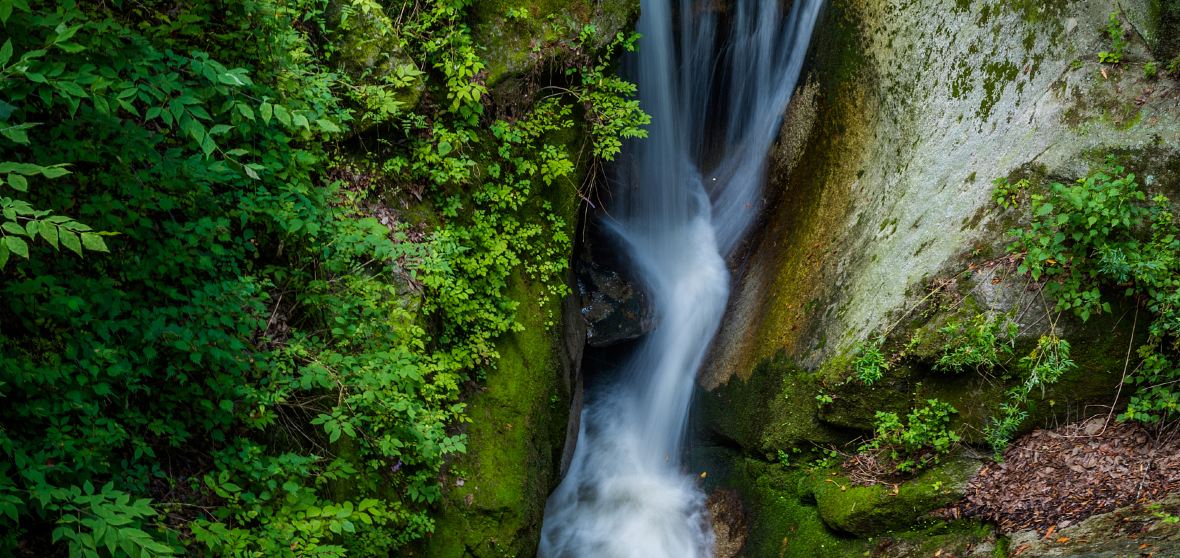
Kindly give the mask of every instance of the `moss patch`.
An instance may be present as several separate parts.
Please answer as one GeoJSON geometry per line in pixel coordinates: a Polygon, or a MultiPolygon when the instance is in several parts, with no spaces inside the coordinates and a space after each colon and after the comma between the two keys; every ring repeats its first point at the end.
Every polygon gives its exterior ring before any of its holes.
{"type": "Polygon", "coordinates": [[[711,393],[702,394],[699,404],[704,420],[714,433],[766,459],[774,459],[779,450],[787,451],[800,446],[809,447],[814,443],[827,443],[847,440],[847,436],[831,430],[819,422],[816,410],[816,395],[820,393],[818,376],[796,367],[780,354],[759,364],[748,380],[735,379],[711,393]]]}
{"type": "Polygon", "coordinates": [[[802,495],[814,498],[819,513],[826,525],[838,531],[864,537],[916,526],[928,526],[942,522],[926,516],[932,511],[963,498],[963,487],[981,466],[979,461],[960,457],[950,459],[924,472],[915,479],[893,485],[853,486],[847,477],[835,472],[810,474],[801,481],[802,495]]]}

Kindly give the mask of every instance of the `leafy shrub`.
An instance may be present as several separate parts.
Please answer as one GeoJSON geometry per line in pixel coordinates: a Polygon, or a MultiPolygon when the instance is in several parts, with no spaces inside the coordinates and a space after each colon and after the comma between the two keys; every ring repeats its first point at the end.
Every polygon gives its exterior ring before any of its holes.
{"type": "Polygon", "coordinates": [[[989,370],[1000,365],[1002,358],[1010,356],[1014,345],[1017,327],[1016,323],[1004,317],[979,314],[966,321],[956,319],[949,322],[938,331],[941,341],[941,354],[934,367],[935,370],[947,372],[959,371],[970,368],[979,371],[989,370]]]}
{"type": "MultiPolygon", "coordinates": [[[[548,138],[572,126],[573,98],[549,98],[512,122],[487,117],[481,61],[464,20],[469,0],[408,1],[395,32],[413,63],[375,81],[355,82],[334,66],[332,14],[323,0],[212,2],[0,1],[0,154],[0,454],[0,555],[60,553],[154,556],[182,553],[267,556],[393,555],[434,530],[431,515],[443,492],[438,480],[448,459],[465,450],[460,385],[494,371],[499,336],[518,327],[507,285],[513,273],[523,273],[551,295],[560,294],[570,241],[565,224],[537,193],[572,174],[575,162],[548,138]],[[390,190],[412,184],[441,223],[426,232],[373,216],[388,193],[359,178],[381,167],[390,190]],[[372,160],[347,160],[339,151],[353,124],[386,126],[372,160]],[[427,79],[434,99],[414,108],[397,104],[397,90],[427,79]],[[57,256],[61,246],[86,258],[57,256]]],[[[607,157],[613,129],[610,106],[629,106],[628,87],[618,86],[586,98],[602,117],[593,141],[607,157]]],[[[353,0],[353,14],[381,7],[369,0],[353,0]]],[[[584,74],[606,71],[597,58],[584,74]]]]}
{"type": "Polygon", "coordinates": [[[1110,41],[1110,51],[1102,51],[1098,53],[1098,58],[1101,63],[1112,64],[1120,64],[1127,44],[1122,27],[1117,12],[1112,12],[1109,16],[1105,31],[1110,41]]]}
{"type": "Polygon", "coordinates": [[[856,357],[852,362],[853,372],[865,385],[871,385],[883,378],[884,374],[889,368],[881,349],[882,340],[877,340],[860,344],[854,350],[856,357]]]}
{"type": "Polygon", "coordinates": [[[1024,256],[1018,271],[1030,273],[1034,280],[1048,278],[1044,291],[1055,299],[1057,309],[1071,311],[1083,320],[1112,309],[1102,294],[1103,288],[1119,292],[1152,315],[1146,343],[1137,350],[1142,365],[1133,367],[1127,380],[1138,388],[1122,418],[1143,421],[1156,421],[1180,410],[1180,399],[1174,387],[1180,375],[1176,354],[1180,349],[1180,235],[1169,198],[1159,195],[1148,201],[1134,174],[1110,162],[1071,185],[1051,184],[1048,193],[1030,195],[1032,220],[1028,228],[1009,231],[1016,240],[1009,248],[1010,253],[1024,256]]]}
{"type": "Polygon", "coordinates": [[[958,412],[952,405],[935,399],[929,399],[925,406],[913,409],[904,423],[896,413],[877,411],[875,420],[874,437],[866,444],[860,447],[860,451],[878,450],[884,452],[894,469],[900,473],[915,473],[939,462],[940,457],[949,453],[960,440],[959,435],[949,428],[952,416],[958,412]]]}

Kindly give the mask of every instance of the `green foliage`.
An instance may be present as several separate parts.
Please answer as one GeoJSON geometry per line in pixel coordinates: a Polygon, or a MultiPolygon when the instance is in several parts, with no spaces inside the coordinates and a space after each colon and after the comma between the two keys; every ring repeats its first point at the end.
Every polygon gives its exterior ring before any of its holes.
{"type": "Polygon", "coordinates": [[[1055,383],[1068,372],[1076,368],[1076,364],[1070,359],[1070,344],[1056,335],[1046,335],[1039,338],[1036,348],[1028,355],[1022,358],[1019,363],[1024,375],[1023,383],[1008,390],[1007,401],[1001,403],[999,415],[990,419],[984,428],[984,436],[993,449],[997,461],[1001,458],[1010,441],[1028,415],[1026,408],[1030,394],[1039,389],[1043,397],[1045,387],[1055,383]]]}
{"type": "Polygon", "coordinates": [[[1146,193],[1141,190],[1134,174],[1110,162],[1072,185],[1051,184],[1049,194],[1031,194],[1032,221],[1027,228],[1010,231],[1017,240],[1008,248],[1011,253],[1025,256],[1018,270],[1030,273],[1034,281],[1046,277],[1045,292],[1055,298],[1058,310],[1069,310],[1082,319],[1112,309],[1103,296],[1103,289],[1117,291],[1137,304],[1151,315],[1147,342],[1137,350],[1141,361],[1127,380],[1138,388],[1122,418],[1152,422],[1180,410],[1180,397],[1173,387],[1180,378],[1176,355],[1180,350],[1180,234],[1170,200],[1160,194],[1148,201],[1146,193]]]}
{"type": "MultiPolygon", "coordinates": [[[[650,124],[650,116],[641,109],[635,96],[637,87],[609,72],[614,55],[619,48],[627,52],[634,52],[639,36],[619,33],[595,63],[574,70],[581,78],[573,90],[586,109],[586,119],[590,126],[594,155],[606,160],[612,160],[621,151],[623,139],[648,137],[644,126],[650,124]]],[[[580,36],[580,42],[584,44],[589,42],[597,31],[591,26],[586,26],[580,36]]]]}
{"type": "MultiPolygon", "coordinates": [[[[394,37],[407,61],[385,76],[352,76],[337,69],[333,41],[382,5],[354,0],[335,18],[325,0],[100,3],[0,0],[0,24],[8,37],[0,51],[0,196],[0,265],[0,555],[69,551],[72,555],[158,556],[179,553],[264,556],[391,555],[434,530],[430,512],[441,498],[440,474],[450,458],[465,450],[460,385],[494,371],[497,340],[517,326],[507,283],[519,271],[553,295],[561,295],[570,241],[563,221],[538,194],[573,175],[575,163],[553,136],[573,126],[572,99],[590,103],[596,145],[611,146],[610,132],[635,135],[630,86],[588,84],[578,96],[548,98],[514,121],[490,119],[481,61],[464,22],[468,0],[395,3],[403,17],[373,32],[394,37]],[[426,232],[388,218],[385,205],[394,193],[420,201],[441,223],[426,232]],[[347,160],[337,150],[354,125],[383,127],[372,160],[347,160]],[[429,100],[415,108],[401,102],[401,92],[416,85],[430,88],[429,100]],[[48,257],[61,246],[86,258],[48,257]]],[[[609,82],[604,59],[584,72],[609,82]]]]}
{"type": "Polygon", "coordinates": [[[1158,76],[1159,70],[1157,64],[1153,61],[1149,61],[1144,63],[1143,68],[1144,77],[1147,79],[1154,79],[1158,76]]]}
{"type": "Polygon", "coordinates": [[[1122,60],[1127,43],[1117,12],[1112,12],[1109,16],[1105,31],[1110,41],[1110,50],[1098,52],[1098,58],[1100,63],[1109,64],[1119,64],[1122,60]]]}
{"type": "Polygon", "coordinates": [[[1022,179],[1013,184],[1006,178],[1002,177],[995,180],[992,198],[995,203],[1005,208],[1010,208],[1015,206],[1023,192],[1027,191],[1031,182],[1027,179],[1022,179]]]}
{"type": "Polygon", "coordinates": [[[935,399],[926,400],[925,406],[913,409],[903,422],[896,413],[877,411],[875,420],[874,437],[866,444],[861,446],[859,451],[879,450],[887,457],[893,469],[898,473],[912,474],[939,462],[940,457],[949,453],[960,440],[959,435],[950,429],[951,418],[958,412],[952,405],[935,399]]]}
{"type": "Polygon", "coordinates": [[[852,364],[853,370],[857,377],[866,385],[871,385],[882,378],[889,367],[881,348],[882,340],[878,339],[874,341],[860,344],[854,350],[856,356],[852,364]]]}
{"type": "Polygon", "coordinates": [[[1174,76],[1180,76],[1180,55],[1178,55],[1170,61],[1169,61],[1165,69],[1170,74],[1174,76]]]}
{"type": "Polygon", "coordinates": [[[941,354],[934,366],[935,370],[946,372],[956,372],[970,368],[979,371],[990,370],[1000,365],[1003,359],[1011,356],[1017,330],[1017,324],[1006,316],[995,316],[979,314],[968,320],[953,319],[938,331],[941,339],[941,354]]]}

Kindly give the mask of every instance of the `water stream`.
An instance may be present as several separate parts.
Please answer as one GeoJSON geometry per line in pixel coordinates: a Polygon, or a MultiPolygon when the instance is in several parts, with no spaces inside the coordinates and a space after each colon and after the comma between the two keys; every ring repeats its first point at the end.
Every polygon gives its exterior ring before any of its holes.
{"type": "Polygon", "coordinates": [[[710,556],[713,540],[697,478],[681,468],[681,450],[694,380],[726,307],[730,277],[725,261],[759,211],[768,151],[777,134],[782,113],[795,87],[822,0],[796,0],[786,9],[780,0],[734,0],[727,14],[719,14],[701,0],[642,0],[641,40],[636,73],[642,105],[653,117],[648,139],[631,144],[619,167],[607,226],[650,293],[659,323],[622,365],[618,378],[587,396],[575,452],[567,474],[547,503],[539,554],[542,558],[689,558],[710,556]]]}

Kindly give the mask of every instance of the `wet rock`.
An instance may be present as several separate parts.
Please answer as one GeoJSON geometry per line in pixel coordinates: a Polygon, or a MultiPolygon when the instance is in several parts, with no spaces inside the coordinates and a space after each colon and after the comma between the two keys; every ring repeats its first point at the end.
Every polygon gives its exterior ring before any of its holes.
{"type": "Polygon", "coordinates": [[[739,556],[744,546],[748,531],[748,524],[738,491],[727,489],[713,491],[708,497],[706,504],[710,517],[715,539],[713,553],[714,558],[732,558],[739,556]]]}
{"type": "Polygon", "coordinates": [[[651,331],[655,322],[654,314],[650,300],[646,292],[614,271],[604,269],[592,263],[580,263],[578,273],[578,287],[582,302],[581,313],[587,325],[586,336],[587,343],[593,347],[604,347],[639,338],[651,331]]]}
{"type": "Polygon", "coordinates": [[[903,529],[919,524],[932,511],[963,498],[968,482],[982,466],[978,460],[960,456],[948,460],[911,480],[896,484],[877,484],[869,486],[855,486],[853,482],[843,475],[823,477],[813,476],[805,481],[811,485],[804,490],[813,494],[820,515],[826,525],[837,531],[860,536],[870,536],[897,529],[903,529]]]}
{"type": "Polygon", "coordinates": [[[1173,494],[1153,503],[1133,505],[1091,517],[1079,523],[1050,531],[1027,530],[1016,533],[1010,539],[1009,549],[1013,555],[1047,557],[1120,558],[1130,556],[1180,556],[1180,523],[1177,518],[1180,513],[1180,494],[1173,494]]]}

